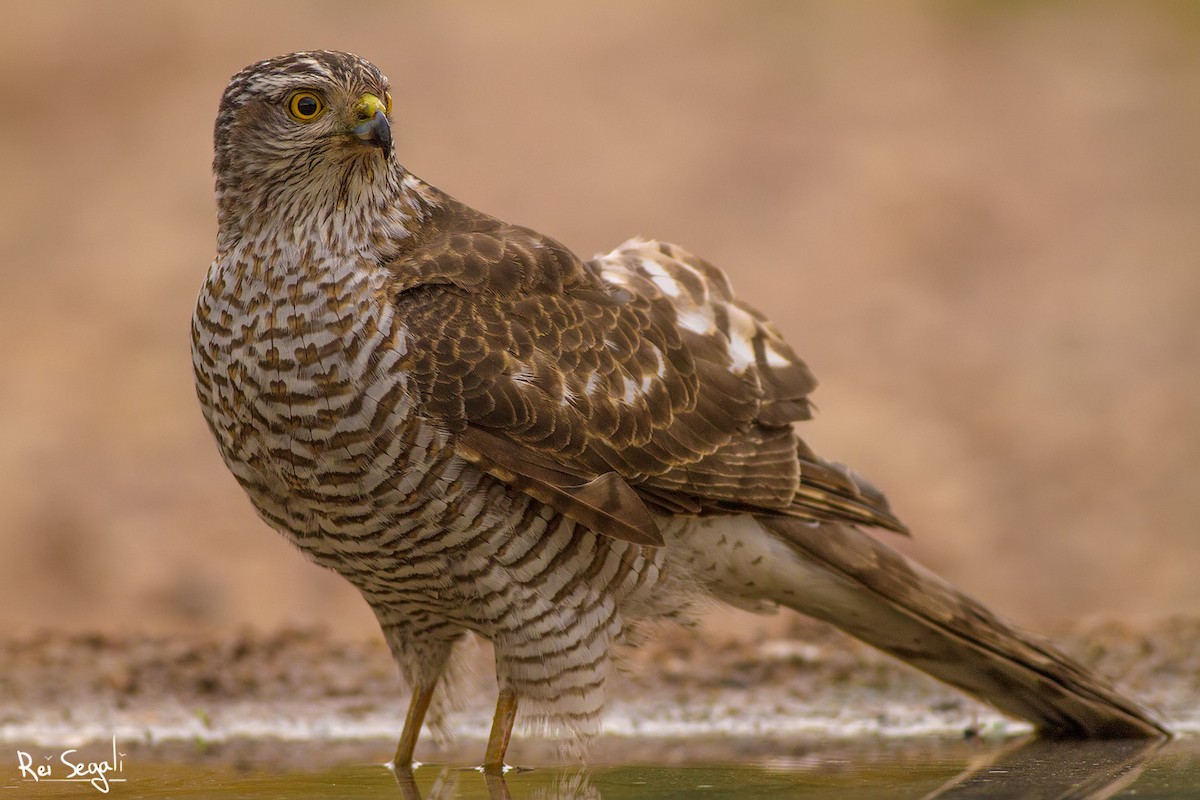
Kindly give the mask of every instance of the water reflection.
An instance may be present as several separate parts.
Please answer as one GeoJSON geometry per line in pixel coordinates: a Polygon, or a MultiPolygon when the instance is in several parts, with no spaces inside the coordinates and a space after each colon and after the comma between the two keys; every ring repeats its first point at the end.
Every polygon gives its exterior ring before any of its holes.
{"type": "Polygon", "coordinates": [[[1123,741],[1105,742],[1053,742],[1033,740],[1019,743],[981,764],[974,764],[953,780],[926,796],[930,798],[965,800],[969,798],[1106,798],[1131,785],[1141,774],[1154,755],[1165,746],[1166,742],[1123,741]]]}
{"type": "MultiPolygon", "coordinates": [[[[397,776],[378,763],[393,748],[390,741],[287,741],[266,738],[231,741],[198,749],[194,743],[130,743],[123,773],[129,781],[111,794],[144,800],[264,800],[268,798],[339,800],[498,800],[511,797],[517,800],[790,800],[794,798],[901,798],[1107,798],[1118,794],[1177,799],[1200,797],[1200,738],[1179,738],[1163,745],[1132,742],[1094,743],[1009,742],[984,739],[909,738],[865,738],[850,740],[769,740],[735,737],[664,740],[608,738],[598,742],[591,767],[539,767],[492,779],[468,767],[429,765],[397,776]]],[[[11,764],[7,770],[0,766],[0,796],[46,799],[83,796],[76,784],[27,784],[11,764]]],[[[447,764],[469,764],[479,751],[478,742],[440,750],[447,764]]],[[[525,747],[522,752],[529,763],[545,762],[550,756],[525,747]]]]}
{"type": "MultiPolygon", "coordinates": [[[[492,774],[480,774],[473,770],[465,770],[441,767],[430,789],[423,795],[418,787],[413,771],[409,769],[394,771],[402,800],[451,800],[462,796],[464,778],[474,774],[483,780],[489,800],[510,800],[514,797],[510,791],[506,777],[492,774]]],[[[596,785],[591,782],[587,768],[580,767],[571,769],[553,769],[548,783],[534,787],[527,795],[532,800],[600,800],[604,796],[596,785]]]]}
{"type": "Polygon", "coordinates": [[[690,767],[555,768],[519,771],[507,777],[481,774],[473,770],[428,766],[420,769],[422,784],[428,782],[429,770],[437,770],[432,782],[423,793],[412,770],[398,771],[395,776],[402,800],[445,800],[462,797],[486,796],[490,800],[619,800],[636,797],[691,797],[702,791],[705,798],[748,798],[851,795],[860,796],[863,790],[874,790],[894,796],[964,800],[968,798],[1107,798],[1132,785],[1165,743],[1128,741],[1091,743],[1026,740],[987,753],[976,753],[965,770],[947,780],[931,776],[931,767],[945,769],[945,764],[884,764],[867,758],[855,765],[836,759],[829,763],[845,765],[841,770],[821,770],[820,756],[810,755],[789,764],[773,761],[771,767],[752,770],[745,765],[690,767]]]}

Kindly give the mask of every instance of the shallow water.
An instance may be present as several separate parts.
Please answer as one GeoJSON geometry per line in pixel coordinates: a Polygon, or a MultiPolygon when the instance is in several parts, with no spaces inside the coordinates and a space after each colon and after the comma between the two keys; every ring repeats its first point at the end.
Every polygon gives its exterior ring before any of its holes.
{"type": "MultiPolygon", "coordinates": [[[[1200,739],[1190,738],[1159,745],[1123,742],[1100,744],[964,741],[931,738],[787,743],[732,740],[711,742],[609,741],[601,749],[608,762],[582,767],[542,767],[512,771],[503,778],[490,778],[464,765],[425,764],[409,775],[396,775],[373,761],[387,754],[386,742],[339,743],[248,741],[226,743],[216,748],[193,745],[120,744],[120,771],[109,771],[109,796],[131,798],[393,798],[429,800],[455,798],[579,798],[617,800],[628,798],[815,798],[1136,797],[1179,798],[1200,796],[1200,739]]],[[[10,764],[0,778],[0,798],[105,796],[88,783],[29,780],[10,764]]],[[[112,761],[108,747],[91,744],[70,757],[74,763],[112,761]]],[[[22,748],[32,761],[60,767],[56,749],[32,746],[22,748]]]]}

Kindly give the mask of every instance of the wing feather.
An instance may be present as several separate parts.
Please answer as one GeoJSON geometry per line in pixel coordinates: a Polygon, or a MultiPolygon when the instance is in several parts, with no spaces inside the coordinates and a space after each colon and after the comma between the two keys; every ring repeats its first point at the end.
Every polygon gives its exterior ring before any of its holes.
{"type": "Polygon", "coordinates": [[[411,339],[402,363],[422,414],[456,435],[456,452],[498,479],[600,532],[644,544],[662,544],[653,514],[742,512],[869,524],[904,531],[881,494],[848,471],[819,459],[795,436],[790,423],[812,416],[807,396],[816,385],[810,372],[764,315],[736,299],[723,272],[670,244],[635,240],[592,262],[583,262],[554,240],[482,215],[443,196],[438,217],[425,226],[421,239],[389,266],[395,276],[390,298],[411,339]]]}

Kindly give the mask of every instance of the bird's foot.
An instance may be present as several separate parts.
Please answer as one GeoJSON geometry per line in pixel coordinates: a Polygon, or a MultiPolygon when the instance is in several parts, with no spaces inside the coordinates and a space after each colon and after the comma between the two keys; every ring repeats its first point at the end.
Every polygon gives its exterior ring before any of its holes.
{"type": "Polygon", "coordinates": [[[504,775],[516,773],[520,773],[532,771],[535,768],[510,765],[505,763],[501,763],[496,765],[483,764],[475,767],[473,769],[485,775],[504,775]]]}

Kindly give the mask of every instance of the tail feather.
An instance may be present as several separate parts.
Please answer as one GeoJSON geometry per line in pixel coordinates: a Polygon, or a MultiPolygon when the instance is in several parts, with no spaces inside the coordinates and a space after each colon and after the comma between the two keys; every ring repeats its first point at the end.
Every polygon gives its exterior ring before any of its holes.
{"type": "Polygon", "coordinates": [[[854,527],[832,524],[814,525],[786,518],[759,518],[759,523],[791,547],[808,570],[772,599],[843,629],[850,634],[1007,713],[1031,721],[1043,735],[1055,738],[1160,738],[1170,734],[1146,709],[1124,697],[1093,671],[1069,658],[1046,640],[1020,631],[922,566],[854,527]]]}

